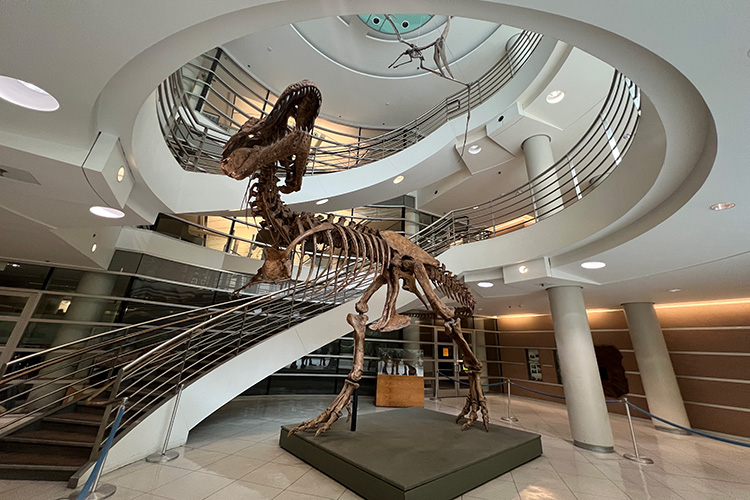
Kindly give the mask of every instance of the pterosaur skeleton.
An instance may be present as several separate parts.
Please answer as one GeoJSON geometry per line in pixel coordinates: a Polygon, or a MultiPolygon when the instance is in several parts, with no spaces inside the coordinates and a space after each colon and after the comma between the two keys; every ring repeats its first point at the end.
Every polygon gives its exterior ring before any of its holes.
{"type": "Polygon", "coordinates": [[[466,417],[463,429],[471,427],[481,413],[484,428],[488,430],[489,416],[480,381],[481,363],[473,353],[462,334],[456,308],[446,305],[434,291],[433,286],[459,304],[459,308],[469,312],[473,310],[474,300],[466,286],[462,283],[435,258],[404,237],[392,231],[380,231],[331,215],[326,217],[294,212],[282,200],[280,194],[300,191],[311,144],[311,132],[321,105],[321,94],[311,81],[302,81],[286,88],[268,115],[263,119],[251,118],[225,144],[222,155],[221,168],[226,175],[238,180],[249,178],[248,205],[251,215],[262,218],[261,227],[272,235],[273,245],[266,249],[264,264],[245,287],[258,282],[303,281],[314,286],[333,284],[334,291],[364,286],[371,280],[355,306],[356,314],[348,314],[347,321],[354,330],[354,360],[343,388],[333,402],[317,417],[301,423],[292,432],[315,430],[317,435],[328,430],[341,415],[344,408],[350,409],[350,399],[362,376],[364,359],[364,340],[367,322],[368,301],[379,288],[386,286],[386,301],[381,318],[369,325],[371,330],[386,332],[405,328],[411,319],[395,311],[400,282],[404,289],[413,293],[444,322],[446,333],[458,346],[468,373],[470,391],[457,422],[466,417]],[[282,185],[277,173],[284,176],[282,185]]]}

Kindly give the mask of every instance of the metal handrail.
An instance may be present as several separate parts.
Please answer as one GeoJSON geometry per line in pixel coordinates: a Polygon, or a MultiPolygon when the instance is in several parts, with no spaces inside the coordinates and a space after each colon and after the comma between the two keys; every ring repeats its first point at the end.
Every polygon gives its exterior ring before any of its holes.
{"type": "Polygon", "coordinates": [[[577,143],[560,159],[546,170],[528,182],[505,194],[487,201],[451,211],[413,236],[412,240],[425,250],[436,255],[456,245],[495,237],[540,221],[577,202],[594,189],[619,165],[632,143],[640,121],[640,90],[630,79],[615,70],[609,92],[596,119],[577,143]]]}
{"type": "MultiPolygon", "coordinates": [[[[233,118],[238,115],[246,119],[251,115],[236,105],[238,101],[262,118],[270,108],[270,90],[265,97],[259,95],[243,82],[241,78],[252,78],[241,65],[218,48],[215,55],[208,53],[201,57],[209,63],[208,67],[191,62],[173,74],[159,86],[157,94],[157,112],[164,137],[170,149],[180,165],[186,170],[220,174],[219,163],[223,144],[242,124],[233,118]],[[224,127],[213,123],[194,108],[203,109],[207,107],[227,123],[224,127]],[[183,87],[187,81],[203,87],[201,94],[190,93],[183,87]],[[216,107],[209,98],[209,94],[227,107],[228,113],[216,107]],[[226,55],[235,67],[229,68],[220,59],[220,55],[226,55]],[[188,69],[206,76],[202,79],[186,75],[188,69]],[[250,93],[263,105],[259,106],[244,96],[250,93]],[[231,81],[227,81],[216,72],[220,69],[231,81]]],[[[483,103],[509,82],[521,66],[527,62],[542,39],[542,34],[523,31],[496,64],[466,88],[446,98],[424,114],[406,125],[371,138],[353,135],[316,125],[313,131],[314,141],[307,167],[307,175],[335,172],[361,166],[387,157],[403,150],[424,138],[448,121],[483,103]],[[328,134],[357,139],[350,143],[342,143],[326,138],[328,134]]]]}

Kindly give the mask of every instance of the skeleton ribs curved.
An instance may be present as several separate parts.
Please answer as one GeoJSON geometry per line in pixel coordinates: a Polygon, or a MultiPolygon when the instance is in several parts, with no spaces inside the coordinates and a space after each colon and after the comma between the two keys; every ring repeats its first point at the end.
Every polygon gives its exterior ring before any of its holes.
{"type": "Polygon", "coordinates": [[[481,363],[472,352],[461,331],[456,308],[447,305],[439,298],[434,289],[458,303],[463,311],[473,312],[474,300],[466,286],[462,283],[435,258],[404,237],[391,231],[380,231],[331,215],[326,217],[294,212],[281,200],[280,193],[288,193],[300,190],[310,148],[312,128],[321,106],[321,93],[312,82],[305,80],[289,86],[280,96],[271,112],[263,119],[251,118],[227,142],[223,150],[221,168],[225,174],[237,180],[250,179],[247,201],[251,215],[262,218],[261,227],[273,244],[266,249],[264,264],[243,288],[259,282],[280,282],[292,280],[330,289],[332,293],[369,284],[355,306],[356,314],[348,313],[347,320],[354,330],[354,356],[352,368],[339,395],[320,415],[297,426],[290,432],[306,431],[325,432],[350,406],[351,397],[363,374],[365,332],[368,321],[368,302],[377,290],[386,285],[386,300],[382,316],[369,326],[372,330],[386,332],[403,328],[410,323],[409,317],[396,313],[396,304],[401,282],[403,289],[416,295],[426,307],[444,320],[446,334],[456,343],[468,372],[470,391],[457,422],[466,417],[461,429],[469,428],[481,416],[485,429],[489,430],[489,416],[480,380],[481,363]],[[284,175],[281,185],[278,173],[284,175]]]}

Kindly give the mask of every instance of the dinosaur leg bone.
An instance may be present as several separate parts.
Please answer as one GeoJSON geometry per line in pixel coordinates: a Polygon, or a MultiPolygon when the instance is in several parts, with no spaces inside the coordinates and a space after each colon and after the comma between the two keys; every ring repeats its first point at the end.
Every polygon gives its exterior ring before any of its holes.
{"type": "Polygon", "coordinates": [[[383,273],[387,286],[387,295],[382,316],[379,320],[370,326],[371,330],[386,332],[398,330],[410,324],[410,317],[396,314],[396,303],[398,296],[399,288],[398,283],[398,279],[393,272],[388,270],[383,273]]]}
{"type": "Polygon", "coordinates": [[[303,422],[290,431],[289,435],[301,431],[311,431],[316,429],[316,437],[327,430],[340,418],[345,407],[351,415],[350,400],[353,393],[359,386],[358,381],[362,378],[364,359],[364,348],[365,326],[369,318],[363,314],[358,315],[347,314],[347,322],[354,328],[354,349],[353,364],[341,391],[331,404],[316,418],[303,422]]]}
{"type": "Polygon", "coordinates": [[[481,411],[485,430],[489,430],[489,416],[485,397],[482,390],[480,377],[482,367],[481,363],[472,352],[460,329],[460,323],[455,318],[455,312],[453,308],[444,304],[437,296],[433,290],[427,273],[422,263],[415,262],[413,267],[415,277],[435,312],[445,319],[445,332],[456,344],[463,356],[464,364],[469,372],[470,391],[464,408],[457,418],[457,422],[463,418],[468,413],[468,421],[462,425],[462,430],[471,427],[478,416],[477,412],[481,411]]]}
{"type": "Polygon", "coordinates": [[[481,411],[483,423],[486,431],[489,431],[489,415],[484,394],[481,385],[481,377],[482,365],[471,350],[462,333],[460,327],[460,321],[455,318],[445,321],[445,328],[446,334],[452,338],[462,354],[464,365],[468,371],[470,391],[463,409],[456,419],[457,424],[465,415],[467,420],[462,426],[462,430],[469,429],[478,418],[478,412],[481,411]]]}

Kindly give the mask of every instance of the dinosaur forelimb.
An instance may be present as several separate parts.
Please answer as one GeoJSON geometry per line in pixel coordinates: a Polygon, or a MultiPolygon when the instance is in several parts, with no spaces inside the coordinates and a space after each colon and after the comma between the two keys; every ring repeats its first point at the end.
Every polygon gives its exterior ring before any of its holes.
{"type": "Polygon", "coordinates": [[[327,430],[341,417],[344,407],[350,411],[350,400],[353,393],[359,386],[359,381],[362,377],[364,362],[364,347],[365,329],[368,318],[365,314],[347,314],[347,322],[354,328],[354,351],[353,364],[342,389],[339,394],[329,406],[317,417],[303,422],[289,432],[290,435],[300,431],[309,431],[316,430],[316,437],[327,430]]]}

